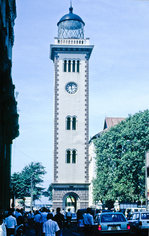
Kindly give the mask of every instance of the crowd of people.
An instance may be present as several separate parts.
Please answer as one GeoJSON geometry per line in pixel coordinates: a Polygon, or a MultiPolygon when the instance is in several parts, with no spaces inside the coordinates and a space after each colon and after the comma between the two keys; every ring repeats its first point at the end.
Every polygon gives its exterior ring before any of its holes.
{"type": "Polygon", "coordinates": [[[22,209],[15,209],[17,210],[10,209],[7,213],[3,214],[0,214],[0,236],[18,236],[27,235],[27,231],[29,231],[29,229],[33,229],[35,233],[36,236],[43,236],[41,235],[50,236],[62,236],[62,232],[64,227],[69,225],[71,221],[71,212],[69,208],[67,213],[61,211],[60,207],[56,209],[56,213],[54,210],[50,211],[49,209],[43,207],[42,209],[34,211],[26,212],[22,209]]]}

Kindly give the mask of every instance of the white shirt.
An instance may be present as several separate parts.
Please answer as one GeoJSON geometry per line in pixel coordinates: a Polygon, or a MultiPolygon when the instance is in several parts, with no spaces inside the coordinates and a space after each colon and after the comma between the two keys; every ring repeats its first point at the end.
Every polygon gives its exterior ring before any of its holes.
{"type": "Polygon", "coordinates": [[[15,228],[15,227],[17,224],[16,218],[11,215],[6,218],[5,219],[5,224],[7,228],[15,228]]]}
{"type": "Polygon", "coordinates": [[[12,214],[17,218],[20,216],[22,216],[22,214],[20,212],[16,211],[12,214]]]}
{"type": "Polygon", "coordinates": [[[34,221],[37,223],[40,223],[41,221],[41,215],[40,214],[36,214],[34,217],[34,221]]]}
{"type": "Polygon", "coordinates": [[[34,214],[32,213],[28,213],[28,219],[33,219],[34,218],[34,214]]]}
{"type": "Polygon", "coordinates": [[[43,225],[43,233],[45,233],[45,236],[55,236],[55,233],[60,230],[59,226],[58,226],[57,222],[54,221],[50,219],[46,221],[43,225]]]}
{"type": "Polygon", "coordinates": [[[5,224],[3,222],[1,226],[0,224],[0,236],[7,236],[5,224]]]}
{"type": "Polygon", "coordinates": [[[87,225],[94,225],[94,223],[93,216],[91,214],[87,213],[85,213],[84,215],[83,213],[84,224],[87,225]]]}
{"type": "Polygon", "coordinates": [[[41,223],[43,223],[47,221],[47,217],[48,213],[46,212],[41,212],[41,223]]]}
{"type": "Polygon", "coordinates": [[[72,216],[71,212],[68,211],[66,214],[66,217],[71,217],[72,216]]]}

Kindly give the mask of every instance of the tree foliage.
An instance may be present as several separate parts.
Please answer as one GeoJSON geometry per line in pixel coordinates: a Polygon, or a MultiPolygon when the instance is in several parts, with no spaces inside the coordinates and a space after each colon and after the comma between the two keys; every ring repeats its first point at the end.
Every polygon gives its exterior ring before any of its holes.
{"type": "Polygon", "coordinates": [[[14,194],[16,198],[19,198],[30,197],[32,193],[34,200],[39,199],[41,195],[43,192],[44,188],[41,187],[41,185],[43,181],[43,177],[46,172],[45,171],[45,167],[42,166],[41,163],[37,162],[38,163],[30,162],[32,163],[24,167],[22,171],[18,173],[14,173],[11,178],[12,194],[14,194]]]}
{"type": "Polygon", "coordinates": [[[149,110],[145,110],[144,112],[140,112],[128,117],[125,121],[123,121],[102,134],[99,138],[95,140],[97,173],[97,177],[94,181],[94,200],[96,201],[100,200],[105,201],[114,201],[117,199],[124,202],[136,202],[145,197],[145,154],[148,149],[149,151],[149,110]]]}
{"type": "Polygon", "coordinates": [[[46,192],[45,190],[43,193],[44,196],[49,198],[49,200],[52,200],[52,184],[50,184],[46,192]]]}

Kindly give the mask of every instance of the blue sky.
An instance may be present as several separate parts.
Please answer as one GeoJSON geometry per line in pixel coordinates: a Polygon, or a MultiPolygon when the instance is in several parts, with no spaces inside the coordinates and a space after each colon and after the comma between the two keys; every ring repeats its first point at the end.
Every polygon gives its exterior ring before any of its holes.
{"type": "MultiPolygon", "coordinates": [[[[90,89],[89,118],[90,124],[89,129],[90,137],[102,130],[105,117],[124,117],[149,108],[149,8],[149,0],[73,0],[74,13],[78,14],[82,18],[85,23],[85,37],[90,37],[90,43],[95,45],[93,52],[90,59],[90,89]]],[[[17,97],[20,129],[20,136],[14,140],[12,150],[12,173],[21,171],[25,165],[29,164],[31,161],[40,162],[46,167],[45,185],[47,186],[52,182],[53,166],[53,104],[54,72],[53,64],[49,57],[49,50],[50,46],[54,41],[54,37],[57,36],[57,23],[64,14],[68,13],[69,5],[69,0],[57,0],[53,1],[49,0],[24,0],[17,0],[17,18],[15,22],[15,40],[13,50],[13,64],[12,73],[13,81],[16,87],[15,91],[19,93],[17,97]]]]}

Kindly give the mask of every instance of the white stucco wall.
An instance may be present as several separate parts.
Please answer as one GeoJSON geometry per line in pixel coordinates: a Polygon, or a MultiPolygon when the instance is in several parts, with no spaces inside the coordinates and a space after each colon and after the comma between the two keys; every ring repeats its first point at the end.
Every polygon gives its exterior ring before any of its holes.
{"type": "MultiPolygon", "coordinates": [[[[149,199],[149,177],[147,175],[147,168],[149,168],[149,151],[147,152],[146,153],[146,197],[148,201],[149,199]]],[[[147,204],[148,209],[149,211],[149,204],[147,204]]]]}
{"type": "Polygon", "coordinates": [[[88,101],[85,101],[85,96],[87,92],[85,86],[86,82],[85,54],[74,54],[59,53],[59,57],[58,66],[59,64],[58,78],[57,76],[58,82],[57,90],[58,94],[58,125],[58,151],[57,149],[58,155],[58,183],[85,183],[85,134],[86,136],[85,127],[85,118],[86,120],[85,103],[88,101]],[[64,59],[80,59],[80,72],[63,72],[63,63],[64,59]],[[66,163],[66,149],[77,149],[77,160],[76,164],[70,163],[66,163]],[[66,130],[66,118],[68,115],[77,117],[77,130],[66,130]],[[78,86],[78,91],[74,94],[70,94],[66,92],[65,87],[68,82],[75,82],[78,86]]]}
{"type": "Polygon", "coordinates": [[[95,147],[93,141],[91,141],[89,145],[89,184],[90,182],[89,191],[89,205],[90,207],[94,205],[93,198],[93,180],[96,176],[96,163],[95,156],[96,158],[95,147]]]}

